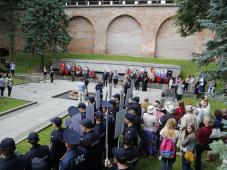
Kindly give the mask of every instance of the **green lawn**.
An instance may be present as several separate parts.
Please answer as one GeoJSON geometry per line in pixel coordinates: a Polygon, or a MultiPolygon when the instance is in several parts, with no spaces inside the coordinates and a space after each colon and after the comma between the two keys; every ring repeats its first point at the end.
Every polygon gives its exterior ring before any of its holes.
{"type": "MultiPolygon", "coordinates": [[[[191,61],[187,60],[166,59],[157,58],[149,57],[144,57],[124,56],[119,56],[95,54],[47,54],[45,58],[45,64],[49,66],[52,60],[52,59],[67,58],[71,58],[89,60],[93,59],[98,60],[120,61],[139,62],[153,63],[164,64],[171,64],[180,65],[181,67],[181,74],[184,79],[187,75],[194,75],[198,76],[201,71],[205,71],[213,68],[215,66],[211,64],[210,65],[201,67],[197,67],[196,64],[191,61]]],[[[39,72],[39,68],[40,58],[38,57],[34,57],[27,54],[22,53],[18,53],[13,57],[15,62],[17,66],[16,73],[24,73],[39,72]]],[[[218,82],[218,86],[217,86],[216,90],[222,90],[223,88],[223,84],[222,82],[218,82]]]]}
{"type": "MultiPolygon", "coordinates": [[[[4,97],[0,97],[0,112],[6,111],[12,109],[26,104],[30,102],[22,100],[8,98],[4,97]]],[[[7,95],[7,89],[5,92],[5,95],[7,95]]]]}
{"type": "Polygon", "coordinates": [[[27,83],[29,82],[21,79],[15,78],[13,78],[13,85],[18,85],[26,83],[27,83]]]}
{"type": "MultiPolygon", "coordinates": [[[[202,70],[206,70],[212,68],[212,65],[207,66],[209,67],[204,67],[200,68],[190,61],[186,60],[167,59],[163,59],[150,57],[142,57],[122,56],[105,55],[95,54],[48,54],[45,59],[45,62],[48,66],[52,60],[52,59],[65,58],[72,58],[89,60],[92,59],[99,60],[120,61],[141,62],[152,63],[167,64],[171,64],[180,65],[182,69],[182,76],[184,77],[188,75],[195,74],[195,75],[202,70]]],[[[28,72],[37,71],[39,70],[39,63],[40,59],[37,57],[33,57],[26,54],[21,53],[14,56],[14,60],[17,66],[17,68],[16,72],[24,73],[28,72]]]]}
{"type": "MultiPolygon", "coordinates": [[[[211,111],[213,114],[214,110],[219,109],[223,109],[227,107],[226,105],[224,105],[223,101],[221,101],[217,99],[209,99],[209,103],[211,107],[211,111]]],[[[183,97],[183,100],[185,103],[186,104],[194,105],[201,101],[201,99],[196,99],[192,97],[183,97]]]]}

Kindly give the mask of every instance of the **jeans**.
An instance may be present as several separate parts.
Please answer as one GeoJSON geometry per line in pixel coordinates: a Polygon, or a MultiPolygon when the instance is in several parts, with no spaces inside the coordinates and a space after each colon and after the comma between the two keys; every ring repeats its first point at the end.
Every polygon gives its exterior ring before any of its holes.
{"type": "Polygon", "coordinates": [[[4,96],[4,93],[5,87],[0,87],[1,92],[1,96],[4,96]]]}
{"type": "Polygon", "coordinates": [[[172,166],[174,162],[174,158],[169,159],[163,158],[162,157],[161,164],[161,170],[172,170],[172,166]]]}
{"type": "Polygon", "coordinates": [[[207,145],[196,144],[196,155],[195,166],[195,170],[201,170],[201,159],[203,151],[210,149],[209,148],[209,146],[207,145]]]}
{"type": "Polygon", "coordinates": [[[13,86],[7,86],[8,90],[8,96],[10,96],[11,95],[12,87],[13,86]]]}
{"type": "Polygon", "coordinates": [[[79,104],[80,102],[84,103],[85,101],[85,92],[78,91],[78,100],[79,104]]]}
{"type": "Polygon", "coordinates": [[[182,152],[182,170],[192,170],[191,165],[191,163],[185,160],[184,155],[185,153],[182,152]]]}

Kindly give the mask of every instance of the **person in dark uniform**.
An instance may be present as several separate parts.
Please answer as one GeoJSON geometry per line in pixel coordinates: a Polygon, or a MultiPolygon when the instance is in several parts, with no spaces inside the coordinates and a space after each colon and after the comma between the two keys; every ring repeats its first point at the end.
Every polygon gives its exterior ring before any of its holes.
{"type": "Polygon", "coordinates": [[[100,138],[100,151],[97,153],[101,155],[101,157],[97,158],[97,162],[99,162],[98,165],[100,166],[98,166],[100,170],[101,170],[103,165],[102,162],[104,156],[105,144],[105,132],[106,128],[104,122],[103,113],[101,111],[97,111],[96,113],[95,111],[95,121],[96,123],[94,127],[93,126],[93,130],[100,138]]]}
{"type": "Polygon", "coordinates": [[[88,97],[88,90],[89,78],[86,78],[84,79],[85,83],[86,91],[85,95],[88,97]]]}
{"type": "Polygon", "coordinates": [[[114,107],[113,106],[110,102],[106,101],[103,101],[101,105],[102,105],[102,110],[105,115],[105,123],[107,118],[108,120],[107,119],[108,123],[108,156],[109,158],[113,158],[112,151],[113,148],[117,146],[118,140],[119,139],[114,139],[115,129],[116,114],[116,110],[112,108],[114,107]],[[106,116],[107,114],[108,111],[108,117],[106,116]]]}
{"type": "Polygon", "coordinates": [[[148,78],[147,73],[148,72],[144,72],[141,79],[142,81],[142,91],[147,91],[148,78]]]}
{"type": "Polygon", "coordinates": [[[100,100],[104,99],[103,98],[103,84],[99,79],[95,87],[96,92],[98,89],[100,92],[100,100]]]}
{"type": "Polygon", "coordinates": [[[109,84],[111,84],[113,81],[113,74],[114,74],[112,70],[111,70],[108,77],[109,84]]]}
{"type": "Polygon", "coordinates": [[[47,165],[49,170],[51,169],[51,160],[49,147],[46,145],[41,145],[37,142],[39,142],[39,138],[38,133],[34,132],[31,132],[28,137],[28,141],[32,146],[29,151],[25,154],[25,157],[29,159],[30,161],[30,165],[29,169],[32,169],[32,163],[33,159],[38,157],[39,158],[43,158],[45,161],[47,165]]]}
{"type": "Polygon", "coordinates": [[[15,142],[12,138],[5,138],[1,141],[0,146],[0,151],[3,156],[3,158],[0,158],[0,170],[22,170],[27,169],[28,165],[28,161],[24,158],[15,154],[16,147],[15,142]]]}
{"type": "Polygon", "coordinates": [[[67,152],[65,154],[61,159],[59,165],[59,170],[87,170],[87,164],[90,162],[87,162],[87,150],[79,145],[80,141],[80,136],[78,133],[71,129],[66,129],[63,134],[63,139],[67,148],[67,152]]]}
{"type": "Polygon", "coordinates": [[[113,153],[115,160],[114,164],[111,166],[112,167],[108,169],[110,170],[130,170],[130,168],[128,166],[126,157],[126,153],[124,148],[114,148],[113,151],[113,153]]]}
{"type": "Polygon", "coordinates": [[[124,80],[123,87],[124,95],[124,99],[126,99],[127,93],[127,91],[130,87],[130,82],[129,84],[128,80],[124,80]]]}
{"type": "Polygon", "coordinates": [[[68,109],[69,117],[68,117],[64,120],[64,124],[65,128],[73,129],[72,124],[72,117],[78,113],[79,111],[78,107],[72,106],[71,105],[68,109]]]}
{"type": "Polygon", "coordinates": [[[81,118],[84,119],[86,118],[86,104],[84,103],[79,103],[78,105],[79,111],[81,115],[81,118]]]}
{"type": "Polygon", "coordinates": [[[109,76],[107,71],[105,70],[103,73],[102,77],[103,81],[103,83],[106,87],[107,85],[107,81],[109,76]]]}
{"type": "Polygon", "coordinates": [[[116,102],[116,107],[118,107],[119,109],[120,99],[120,95],[121,94],[117,93],[113,96],[113,98],[116,102]]]}
{"type": "Polygon", "coordinates": [[[135,83],[135,90],[138,90],[139,92],[140,82],[140,75],[138,70],[136,70],[136,74],[135,83]]]}
{"type": "Polygon", "coordinates": [[[53,83],[54,75],[54,70],[52,65],[51,64],[50,71],[50,83],[53,83]]]}
{"type": "Polygon", "coordinates": [[[55,128],[51,133],[50,151],[51,153],[51,161],[52,169],[54,170],[58,170],[59,168],[59,162],[62,157],[66,152],[66,147],[64,142],[63,141],[63,136],[64,128],[61,127],[62,123],[62,122],[61,118],[57,117],[54,118],[50,120],[55,128]]]}
{"type": "Polygon", "coordinates": [[[138,129],[135,124],[136,120],[136,116],[129,113],[126,113],[125,118],[125,122],[126,126],[125,129],[125,134],[128,133],[132,135],[133,141],[133,146],[136,146],[137,148],[138,144],[138,129]]]}
{"type": "Polygon", "coordinates": [[[100,138],[93,130],[93,125],[91,120],[87,119],[83,119],[80,123],[82,131],[83,131],[83,135],[81,138],[80,145],[88,150],[89,160],[89,164],[87,168],[87,170],[100,170],[99,168],[100,165],[98,161],[96,161],[102,159],[102,156],[100,150],[100,138]],[[94,159],[95,158],[97,159],[94,159]]]}
{"type": "Polygon", "coordinates": [[[93,104],[94,104],[94,113],[96,111],[95,98],[95,96],[91,95],[89,95],[88,98],[88,105],[93,104]]]}
{"type": "Polygon", "coordinates": [[[133,136],[131,134],[127,133],[123,136],[123,146],[125,150],[126,154],[126,159],[129,166],[132,170],[134,169],[138,161],[138,159],[139,151],[137,147],[133,146],[133,136]]]}

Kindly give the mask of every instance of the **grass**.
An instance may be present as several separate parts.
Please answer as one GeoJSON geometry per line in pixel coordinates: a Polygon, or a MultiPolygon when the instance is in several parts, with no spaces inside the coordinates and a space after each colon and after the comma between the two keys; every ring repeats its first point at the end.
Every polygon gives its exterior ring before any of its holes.
{"type": "Polygon", "coordinates": [[[28,103],[28,101],[21,100],[8,98],[4,97],[0,97],[0,112],[6,111],[20,106],[24,105],[28,103]]]}
{"type": "MultiPolygon", "coordinates": [[[[226,105],[223,103],[224,102],[217,99],[209,99],[209,103],[211,107],[211,113],[214,113],[214,110],[218,109],[222,109],[226,108],[226,105]]],[[[192,97],[183,97],[183,100],[187,106],[187,104],[194,105],[198,104],[197,103],[201,101],[201,99],[196,99],[192,97]]]]}
{"type": "MultiPolygon", "coordinates": [[[[94,59],[97,60],[120,61],[141,62],[152,63],[165,64],[169,64],[180,65],[182,69],[182,76],[185,77],[188,75],[192,75],[193,74],[198,75],[200,71],[205,71],[210,69],[214,66],[210,64],[209,66],[205,67],[206,66],[201,67],[197,67],[196,64],[191,62],[192,61],[184,60],[168,59],[164,59],[149,57],[142,57],[122,56],[104,55],[98,54],[50,54],[46,55],[45,60],[46,65],[50,65],[52,59],[67,58],[83,59],[88,60],[94,59]]],[[[21,53],[18,54],[14,56],[14,60],[17,66],[17,68],[16,72],[23,73],[35,72],[39,71],[39,64],[40,60],[39,57],[33,57],[29,55],[21,53]]]]}
{"type": "Polygon", "coordinates": [[[26,83],[27,83],[29,82],[21,79],[15,78],[13,78],[13,85],[18,85],[26,83]]]}

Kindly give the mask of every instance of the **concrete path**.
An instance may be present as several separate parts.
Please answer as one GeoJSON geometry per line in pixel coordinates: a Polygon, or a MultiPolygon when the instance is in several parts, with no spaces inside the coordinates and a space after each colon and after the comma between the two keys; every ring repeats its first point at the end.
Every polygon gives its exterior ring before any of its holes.
{"type": "MultiPolygon", "coordinates": [[[[31,83],[20,85],[14,86],[12,93],[12,98],[21,99],[31,101],[36,101],[37,104],[14,112],[10,114],[0,117],[0,140],[6,137],[12,137],[18,142],[26,138],[29,132],[34,131],[38,131],[42,129],[47,126],[50,122],[49,121],[52,117],[57,116],[63,116],[67,114],[67,108],[72,105],[77,105],[78,103],[77,101],[65,99],[53,98],[51,97],[69,90],[78,90],[77,86],[78,82],[73,82],[65,80],[55,80],[53,84],[48,82],[44,83],[31,83]]],[[[152,101],[160,99],[160,95],[161,91],[160,89],[148,89],[148,92],[134,91],[134,96],[140,96],[141,99],[148,97],[152,101]]],[[[95,83],[89,83],[89,91],[94,92],[95,83]]],[[[113,94],[120,91],[122,87],[118,87],[113,89],[113,94]]],[[[104,95],[108,88],[104,87],[104,95]]]]}

